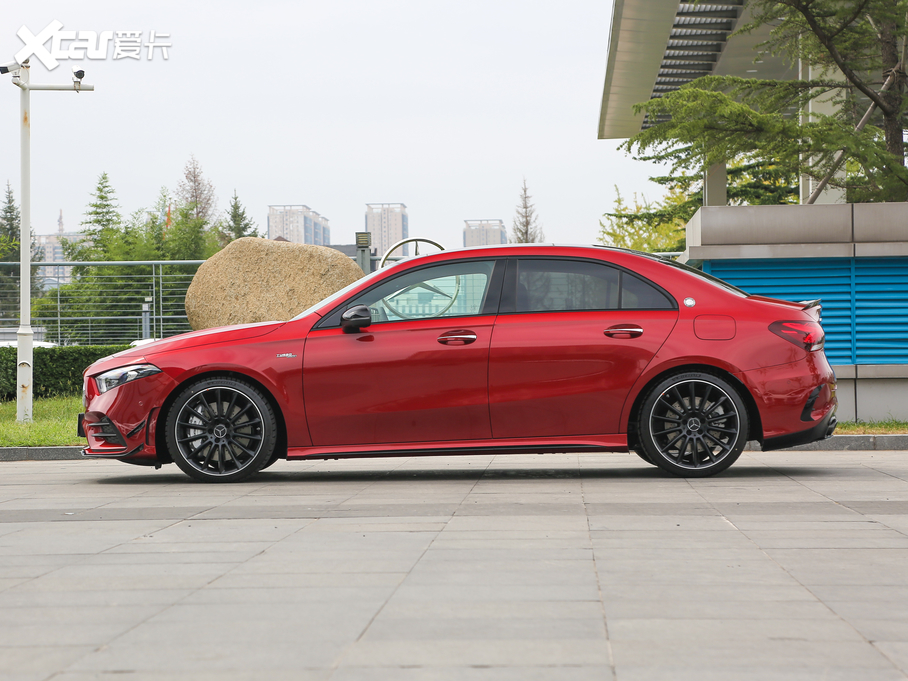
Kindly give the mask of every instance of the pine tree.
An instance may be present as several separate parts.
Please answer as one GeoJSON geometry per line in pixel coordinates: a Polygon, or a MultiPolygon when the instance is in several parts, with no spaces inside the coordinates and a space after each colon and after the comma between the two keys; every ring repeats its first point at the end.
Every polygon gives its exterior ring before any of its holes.
{"type": "Polygon", "coordinates": [[[81,224],[84,237],[79,243],[63,242],[64,252],[69,260],[106,260],[123,258],[122,237],[121,231],[122,219],[115,197],[115,192],[110,183],[107,173],[103,172],[100,176],[81,224]],[[114,252],[119,252],[119,257],[112,257],[114,252]]]}
{"type": "Polygon", "coordinates": [[[510,238],[510,243],[534,243],[543,241],[545,237],[542,227],[538,223],[535,207],[528,192],[527,182],[524,177],[518,204],[512,226],[512,230],[510,238]]]}
{"type": "Polygon", "coordinates": [[[228,218],[221,225],[220,230],[223,236],[224,243],[245,237],[255,237],[259,236],[255,223],[251,219],[247,217],[245,209],[242,205],[235,190],[234,194],[231,200],[230,207],[225,212],[228,218]]]}
{"type": "Polygon", "coordinates": [[[666,95],[637,105],[636,110],[665,121],[638,133],[622,146],[641,159],[671,163],[673,173],[700,174],[704,167],[745,157],[764,165],[776,165],[795,176],[806,175],[819,180],[835,169],[837,153],[844,150],[848,171],[832,178],[830,185],[845,188],[849,201],[904,201],[908,196],[908,184],[903,137],[908,101],[905,57],[908,38],[908,0],[750,0],[751,21],[738,32],[745,33],[769,25],[771,39],[759,46],[755,58],[764,53],[784,56],[794,68],[807,63],[819,78],[782,81],[711,76],[697,79],[666,95]],[[838,106],[835,115],[805,114],[811,100],[832,101],[838,106]],[[868,125],[859,132],[854,128],[872,102],[875,108],[868,125]]]}
{"type": "MultiPolygon", "coordinates": [[[[19,209],[15,202],[12,190],[8,182],[4,200],[0,212],[0,262],[19,262],[19,242],[21,218],[19,209]]],[[[19,296],[18,281],[19,269],[12,267],[0,267],[0,320],[10,320],[18,318],[19,296]]]]}

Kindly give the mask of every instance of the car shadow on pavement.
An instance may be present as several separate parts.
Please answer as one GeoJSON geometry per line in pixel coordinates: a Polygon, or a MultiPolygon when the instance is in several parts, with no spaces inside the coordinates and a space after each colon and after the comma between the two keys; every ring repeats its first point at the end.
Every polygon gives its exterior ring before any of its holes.
{"type": "MultiPolygon", "coordinates": [[[[292,470],[295,461],[282,466],[279,470],[269,470],[258,473],[250,480],[232,485],[258,485],[271,483],[308,482],[374,482],[429,481],[498,480],[509,481],[565,479],[570,480],[592,479],[631,480],[644,480],[648,479],[673,480],[683,483],[689,479],[678,477],[648,465],[593,468],[568,467],[486,468],[402,469],[310,470],[292,470]]],[[[724,480],[743,479],[751,480],[760,479],[772,480],[796,476],[835,477],[841,471],[820,466],[787,466],[771,467],[756,465],[738,465],[722,473],[700,480],[720,482],[724,480]]],[[[162,472],[149,471],[127,475],[104,476],[97,479],[98,484],[143,485],[170,484],[204,485],[192,480],[177,470],[174,466],[172,471],[162,472]]]]}

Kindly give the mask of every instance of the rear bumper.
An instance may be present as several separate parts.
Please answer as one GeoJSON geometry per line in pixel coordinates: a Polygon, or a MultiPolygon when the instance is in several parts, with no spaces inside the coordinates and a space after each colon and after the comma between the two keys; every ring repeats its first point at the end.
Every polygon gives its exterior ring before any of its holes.
{"type": "Polygon", "coordinates": [[[826,439],[832,436],[837,423],[835,415],[835,409],[832,409],[819,421],[809,429],[795,433],[767,439],[762,443],[762,451],[769,451],[792,447],[826,439]]]}

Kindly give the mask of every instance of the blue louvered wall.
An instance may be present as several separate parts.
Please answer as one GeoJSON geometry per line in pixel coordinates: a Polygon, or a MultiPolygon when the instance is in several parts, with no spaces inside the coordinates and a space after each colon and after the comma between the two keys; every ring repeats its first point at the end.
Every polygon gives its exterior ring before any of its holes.
{"type": "Polygon", "coordinates": [[[751,293],[794,301],[822,298],[823,325],[827,335],[825,351],[831,364],[908,364],[908,258],[805,258],[801,259],[767,259],[704,261],[703,270],[751,293]]]}

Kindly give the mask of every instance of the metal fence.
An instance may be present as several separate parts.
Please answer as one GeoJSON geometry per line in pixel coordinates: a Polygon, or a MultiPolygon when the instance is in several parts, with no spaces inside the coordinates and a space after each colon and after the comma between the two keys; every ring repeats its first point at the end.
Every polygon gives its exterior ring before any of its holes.
{"type": "MultiPolygon", "coordinates": [[[[43,329],[43,340],[61,344],[120,344],[143,338],[162,338],[191,330],[185,312],[185,295],[194,274],[202,260],[182,261],[50,262],[33,262],[36,267],[68,267],[74,275],[69,282],[38,290],[42,283],[40,278],[33,284],[32,303],[32,326],[43,329]]],[[[5,267],[0,273],[9,285],[0,288],[0,326],[17,326],[19,317],[18,263],[0,263],[0,266],[13,266],[14,271],[5,267]]]]}
{"type": "MultiPolygon", "coordinates": [[[[180,261],[34,262],[32,268],[64,268],[51,270],[62,280],[46,280],[53,285],[47,287],[40,277],[33,283],[32,306],[32,325],[35,329],[35,339],[62,344],[120,344],[146,338],[163,338],[192,330],[185,313],[185,295],[194,274],[203,260],[180,261]]],[[[14,340],[19,318],[19,262],[0,262],[0,336],[4,332],[14,340]]],[[[354,260],[365,270],[377,267],[381,258],[370,255],[368,249],[363,249],[363,256],[354,256],[354,260]]],[[[656,255],[677,256],[677,252],[656,255]]],[[[394,261],[402,258],[390,257],[394,261]]]]}

